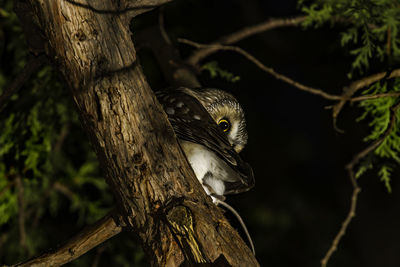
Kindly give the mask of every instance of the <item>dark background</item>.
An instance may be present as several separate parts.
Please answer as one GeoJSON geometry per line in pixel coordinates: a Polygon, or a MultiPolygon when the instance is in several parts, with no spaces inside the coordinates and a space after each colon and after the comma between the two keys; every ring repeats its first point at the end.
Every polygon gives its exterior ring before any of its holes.
{"type": "MultiPolygon", "coordinates": [[[[256,178],[255,189],[241,195],[228,197],[227,201],[237,209],[244,219],[254,240],[260,266],[317,266],[325,254],[349,210],[352,187],[344,167],[354,155],[368,145],[361,140],[368,134],[368,125],[354,121],[362,112],[356,105],[345,108],[338,121],[338,126],[346,132],[342,135],[333,129],[331,111],[324,108],[334,103],[304,92],[282,82],[263,72],[243,57],[233,52],[218,52],[202,62],[217,60],[221,67],[241,77],[240,82],[230,83],[220,79],[210,79],[206,72],[200,77],[204,86],[224,89],[236,95],[245,110],[248,124],[249,140],[247,147],[242,153],[242,157],[252,165],[256,178]]],[[[321,29],[303,29],[299,27],[281,28],[251,37],[237,44],[255,56],[266,65],[306,85],[322,89],[333,94],[340,94],[344,86],[350,83],[347,78],[352,60],[346,49],[340,46],[340,27],[332,29],[329,25],[321,29]]],[[[356,216],[328,266],[400,266],[399,224],[397,173],[392,178],[393,193],[389,194],[375,172],[371,171],[359,179],[362,190],[359,199],[356,216]]],[[[181,37],[202,43],[209,43],[224,35],[275,17],[288,17],[301,14],[295,1],[245,1],[180,1],[167,5],[164,11],[167,31],[172,39],[181,37]]],[[[183,55],[190,55],[191,48],[178,44],[183,55]]],[[[153,79],[152,84],[156,89],[164,87],[165,83],[153,79]]],[[[234,218],[227,212],[232,224],[240,229],[234,218]]],[[[156,19],[156,15],[147,14],[148,20],[156,19]]],[[[143,63],[145,71],[153,68],[143,63]]]]}

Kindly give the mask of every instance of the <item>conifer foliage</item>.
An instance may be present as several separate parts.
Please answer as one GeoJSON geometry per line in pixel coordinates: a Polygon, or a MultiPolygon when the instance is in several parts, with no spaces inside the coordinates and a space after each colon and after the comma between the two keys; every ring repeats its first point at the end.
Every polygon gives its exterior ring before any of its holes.
{"type": "MultiPolygon", "coordinates": [[[[395,0],[327,0],[318,1],[299,1],[300,9],[306,13],[307,17],[303,24],[306,28],[313,27],[321,27],[327,24],[333,25],[342,24],[343,30],[340,37],[342,46],[352,58],[352,67],[349,71],[349,78],[381,71],[388,71],[388,73],[400,63],[400,3],[395,0]]],[[[370,144],[384,137],[380,145],[375,148],[373,155],[365,158],[359,166],[355,177],[360,177],[366,170],[375,168],[379,177],[384,183],[388,191],[391,192],[390,180],[393,170],[400,162],[400,111],[397,107],[392,115],[393,108],[399,104],[399,96],[387,96],[362,101],[359,105],[364,111],[357,121],[366,121],[370,127],[371,132],[363,139],[370,144]],[[386,135],[392,119],[394,115],[394,124],[390,132],[386,135]]],[[[400,77],[387,81],[378,81],[362,92],[362,95],[374,96],[374,95],[400,92],[400,77]]]]}

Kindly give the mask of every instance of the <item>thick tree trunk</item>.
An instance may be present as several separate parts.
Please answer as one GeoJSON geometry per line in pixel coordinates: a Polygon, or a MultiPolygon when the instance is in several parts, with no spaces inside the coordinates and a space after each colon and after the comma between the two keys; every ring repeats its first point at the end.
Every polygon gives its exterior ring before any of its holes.
{"type": "Polygon", "coordinates": [[[18,6],[24,8],[25,15],[30,16],[35,25],[22,21],[27,32],[39,31],[43,37],[46,53],[62,74],[69,87],[84,126],[95,149],[117,203],[118,210],[121,214],[126,229],[135,233],[141,242],[147,254],[151,257],[153,265],[164,266],[180,266],[183,262],[187,264],[200,263],[217,263],[223,266],[258,266],[254,256],[203,190],[194,175],[178,145],[175,136],[166,116],[155,98],[137,61],[129,27],[130,17],[167,1],[78,0],[30,0],[22,2],[16,1],[18,6]]]}

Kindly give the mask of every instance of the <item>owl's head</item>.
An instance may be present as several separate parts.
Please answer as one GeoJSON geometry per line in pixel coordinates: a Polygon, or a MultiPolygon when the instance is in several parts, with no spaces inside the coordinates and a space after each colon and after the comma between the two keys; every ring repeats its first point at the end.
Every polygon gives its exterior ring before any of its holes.
{"type": "Polygon", "coordinates": [[[235,151],[239,153],[243,149],[247,142],[248,137],[246,129],[246,124],[243,111],[239,103],[234,96],[222,90],[211,88],[207,88],[205,89],[191,90],[191,95],[198,99],[214,120],[226,134],[228,140],[233,147],[235,151]]]}

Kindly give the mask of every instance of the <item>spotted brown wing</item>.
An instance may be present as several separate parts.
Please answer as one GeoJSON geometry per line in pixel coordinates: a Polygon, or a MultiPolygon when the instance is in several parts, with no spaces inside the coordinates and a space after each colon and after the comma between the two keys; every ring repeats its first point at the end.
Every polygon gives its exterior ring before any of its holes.
{"type": "Polygon", "coordinates": [[[231,194],[243,192],[248,190],[254,186],[254,177],[251,167],[243,161],[230,144],[224,132],[218,126],[206,110],[196,98],[179,90],[168,90],[155,93],[158,99],[168,116],[168,118],[178,138],[203,145],[215,153],[227,163],[229,167],[239,174],[236,179],[233,176],[231,181],[225,181],[226,190],[225,194],[231,194]]]}

